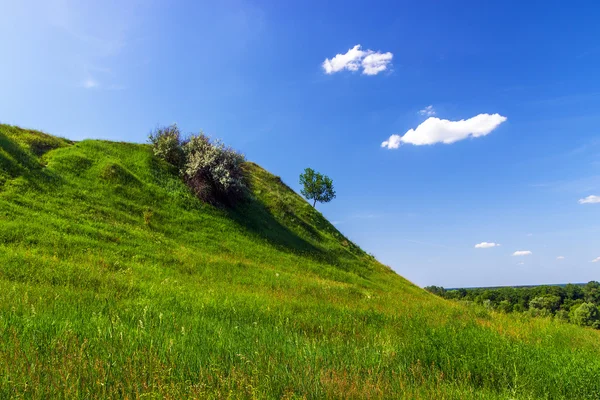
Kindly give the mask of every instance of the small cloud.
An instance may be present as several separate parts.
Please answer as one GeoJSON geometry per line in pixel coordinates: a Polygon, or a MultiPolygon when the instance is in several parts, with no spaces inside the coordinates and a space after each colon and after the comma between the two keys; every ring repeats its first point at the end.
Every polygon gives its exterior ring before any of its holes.
{"type": "Polygon", "coordinates": [[[440,119],[436,117],[430,117],[419,125],[416,129],[410,129],[402,136],[395,134],[390,136],[386,141],[382,142],[381,147],[385,147],[389,149],[395,149],[399,147],[401,143],[417,145],[430,145],[438,143],[450,144],[471,137],[478,137],[487,135],[495,129],[502,123],[508,119],[498,114],[480,114],[476,116],[466,120],[453,121],[440,119]]]}
{"type": "Polygon", "coordinates": [[[558,255],[557,260],[563,260],[566,258],[563,256],[559,256],[558,255]]]}
{"type": "Polygon", "coordinates": [[[525,265],[525,262],[520,262],[516,265],[525,265]]]}
{"type": "Polygon", "coordinates": [[[497,247],[501,245],[493,242],[482,242],[480,243],[475,245],[474,247],[479,249],[483,249],[497,247]]]}
{"type": "Polygon", "coordinates": [[[82,82],[82,87],[86,88],[87,89],[93,89],[99,87],[99,83],[95,80],[92,78],[88,78],[82,82]]]}
{"type": "Polygon", "coordinates": [[[516,256],[525,256],[530,255],[533,253],[530,251],[526,250],[522,250],[520,251],[516,251],[511,255],[516,256]]]}
{"type": "Polygon", "coordinates": [[[347,70],[355,72],[361,69],[364,75],[376,75],[386,70],[391,63],[393,56],[391,52],[382,53],[371,50],[362,50],[360,45],[356,45],[344,54],[338,54],[331,59],[327,59],[322,63],[322,67],[326,74],[332,74],[343,70],[347,70]]]}
{"type": "Polygon", "coordinates": [[[532,233],[528,233],[527,236],[527,237],[531,237],[534,235],[532,233]]]}
{"type": "Polygon", "coordinates": [[[597,263],[595,262],[600,262],[600,257],[599,257],[595,259],[590,262],[597,263]]]}
{"type": "Polygon", "coordinates": [[[432,105],[428,105],[430,106],[427,106],[423,109],[419,111],[420,116],[421,115],[428,116],[432,116],[436,114],[436,112],[432,105]]]}
{"type": "Polygon", "coordinates": [[[600,203],[600,196],[592,195],[591,195],[587,197],[579,200],[579,204],[591,204],[600,203]]]}
{"type": "Polygon", "coordinates": [[[389,149],[396,149],[400,146],[402,139],[403,138],[399,135],[394,134],[389,137],[387,141],[382,142],[381,147],[386,147],[389,149]]]}

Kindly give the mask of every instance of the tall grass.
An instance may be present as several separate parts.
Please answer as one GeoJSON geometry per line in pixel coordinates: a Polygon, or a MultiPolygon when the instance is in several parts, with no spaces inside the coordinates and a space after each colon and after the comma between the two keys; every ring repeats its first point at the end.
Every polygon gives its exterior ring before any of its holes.
{"type": "Polygon", "coordinates": [[[30,145],[30,135],[44,135],[0,125],[0,169],[6,178],[0,184],[0,398],[225,398],[341,398],[504,399],[509,398],[600,399],[600,335],[596,332],[552,320],[497,314],[445,301],[421,290],[365,254],[277,178],[252,163],[245,164],[253,198],[231,210],[214,208],[197,200],[167,164],[155,159],[149,146],[95,141],[72,143],[49,137],[60,144],[38,155],[30,145]]]}

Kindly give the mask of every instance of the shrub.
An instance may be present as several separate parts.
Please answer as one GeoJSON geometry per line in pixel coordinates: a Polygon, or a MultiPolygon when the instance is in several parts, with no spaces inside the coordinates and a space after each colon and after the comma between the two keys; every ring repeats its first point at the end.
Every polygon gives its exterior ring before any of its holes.
{"type": "Polygon", "coordinates": [[[213,203],[218,202],[224,202],[230,204],[241,198],[245,194],[246,186],[241,166],[245,159],[243,155],[226,146],[219,140],[212,142],[205,134],[192,135],[183,145],[183,151],[185,159],[185,164],[183,170],[184,179],[192,189],[202,200],[213,203]]]}
{"type": "Polygon", "coordinates": [[[149,136],[149,140],[153,147],[154,154],[170,163],[178,168],[183,167],[185,161],[184,154],[182,147],[181,135],[179,129],[176,124],[174,124],[167,127],[157,127],[149,136]]]}
{"type": "Polygon", "coordinates": [[[489,299],[487,299],[483,301],[483,305],[486,309],[491,310],[495,309],[494,308],[494,305],[492,301],[489,299]]]}
{"type": "Polygon", "coordinates": [[[555,314],[555,318],[567,322],[569,322],[569,313],[567,310],[561,309],[562,310],[558,310],[555,314]]]}
{"type": "Polygon", "coordinates": [[[513,308],[513,312],[524,312],[526,310],[524,306],[520,303],[516,303],[518,304],[514,304],[513,308]]]}
{"type": "Polygon", "coordinates": [[[549,317],[553,315],[552,313],[549,309],[545,308],[531,308],[526,312],[529,316],[534,317],[549,317]]]}
{"type": "Polygon", "coordinates": [[[513,311],[513,307],[509,300],[502,300],[498,305],[498,310],[505,313],[509,313],[513,311]]]}

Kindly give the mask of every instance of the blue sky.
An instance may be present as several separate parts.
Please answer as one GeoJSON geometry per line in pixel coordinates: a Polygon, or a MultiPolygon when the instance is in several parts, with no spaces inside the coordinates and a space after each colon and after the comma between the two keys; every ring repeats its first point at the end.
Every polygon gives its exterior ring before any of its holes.
{"type": "Polygon", "coordinates": [[[213,2],[85,2],[51,1],[2,1],[0,16],[0,121],[76,139],[92,138],[144,142],[153,126],[176,122],[186,133],[202,130],[231,144],[299,191],[298,174],[309,166],[333,178],[339,198],[318,208],[346,235],[407,278],[420,285],[471,286],[600,281],[600,236],[600,180],[600,9],[598,2],[460,2],[304,2],[231,1],[213,2]]]}

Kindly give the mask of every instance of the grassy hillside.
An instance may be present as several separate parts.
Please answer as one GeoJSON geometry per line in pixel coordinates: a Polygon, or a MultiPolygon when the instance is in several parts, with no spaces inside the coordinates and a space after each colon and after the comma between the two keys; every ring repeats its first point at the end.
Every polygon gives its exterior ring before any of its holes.
{"type": "Polygon", "coordinates": [[[524,316],[496,314],[439,299],[408,282],[363,252],[279,179],[253,163],[245,165],[254,198],[232,210],[217,209],[195,199],[168,164],[154,158],[148,145],[88,140],[77,143],[0,124],[0,398],[141,398],[382,398],[465,399],[549,398],[600,399],[600,333],[549,319],[530,319],[524,316]]]}

